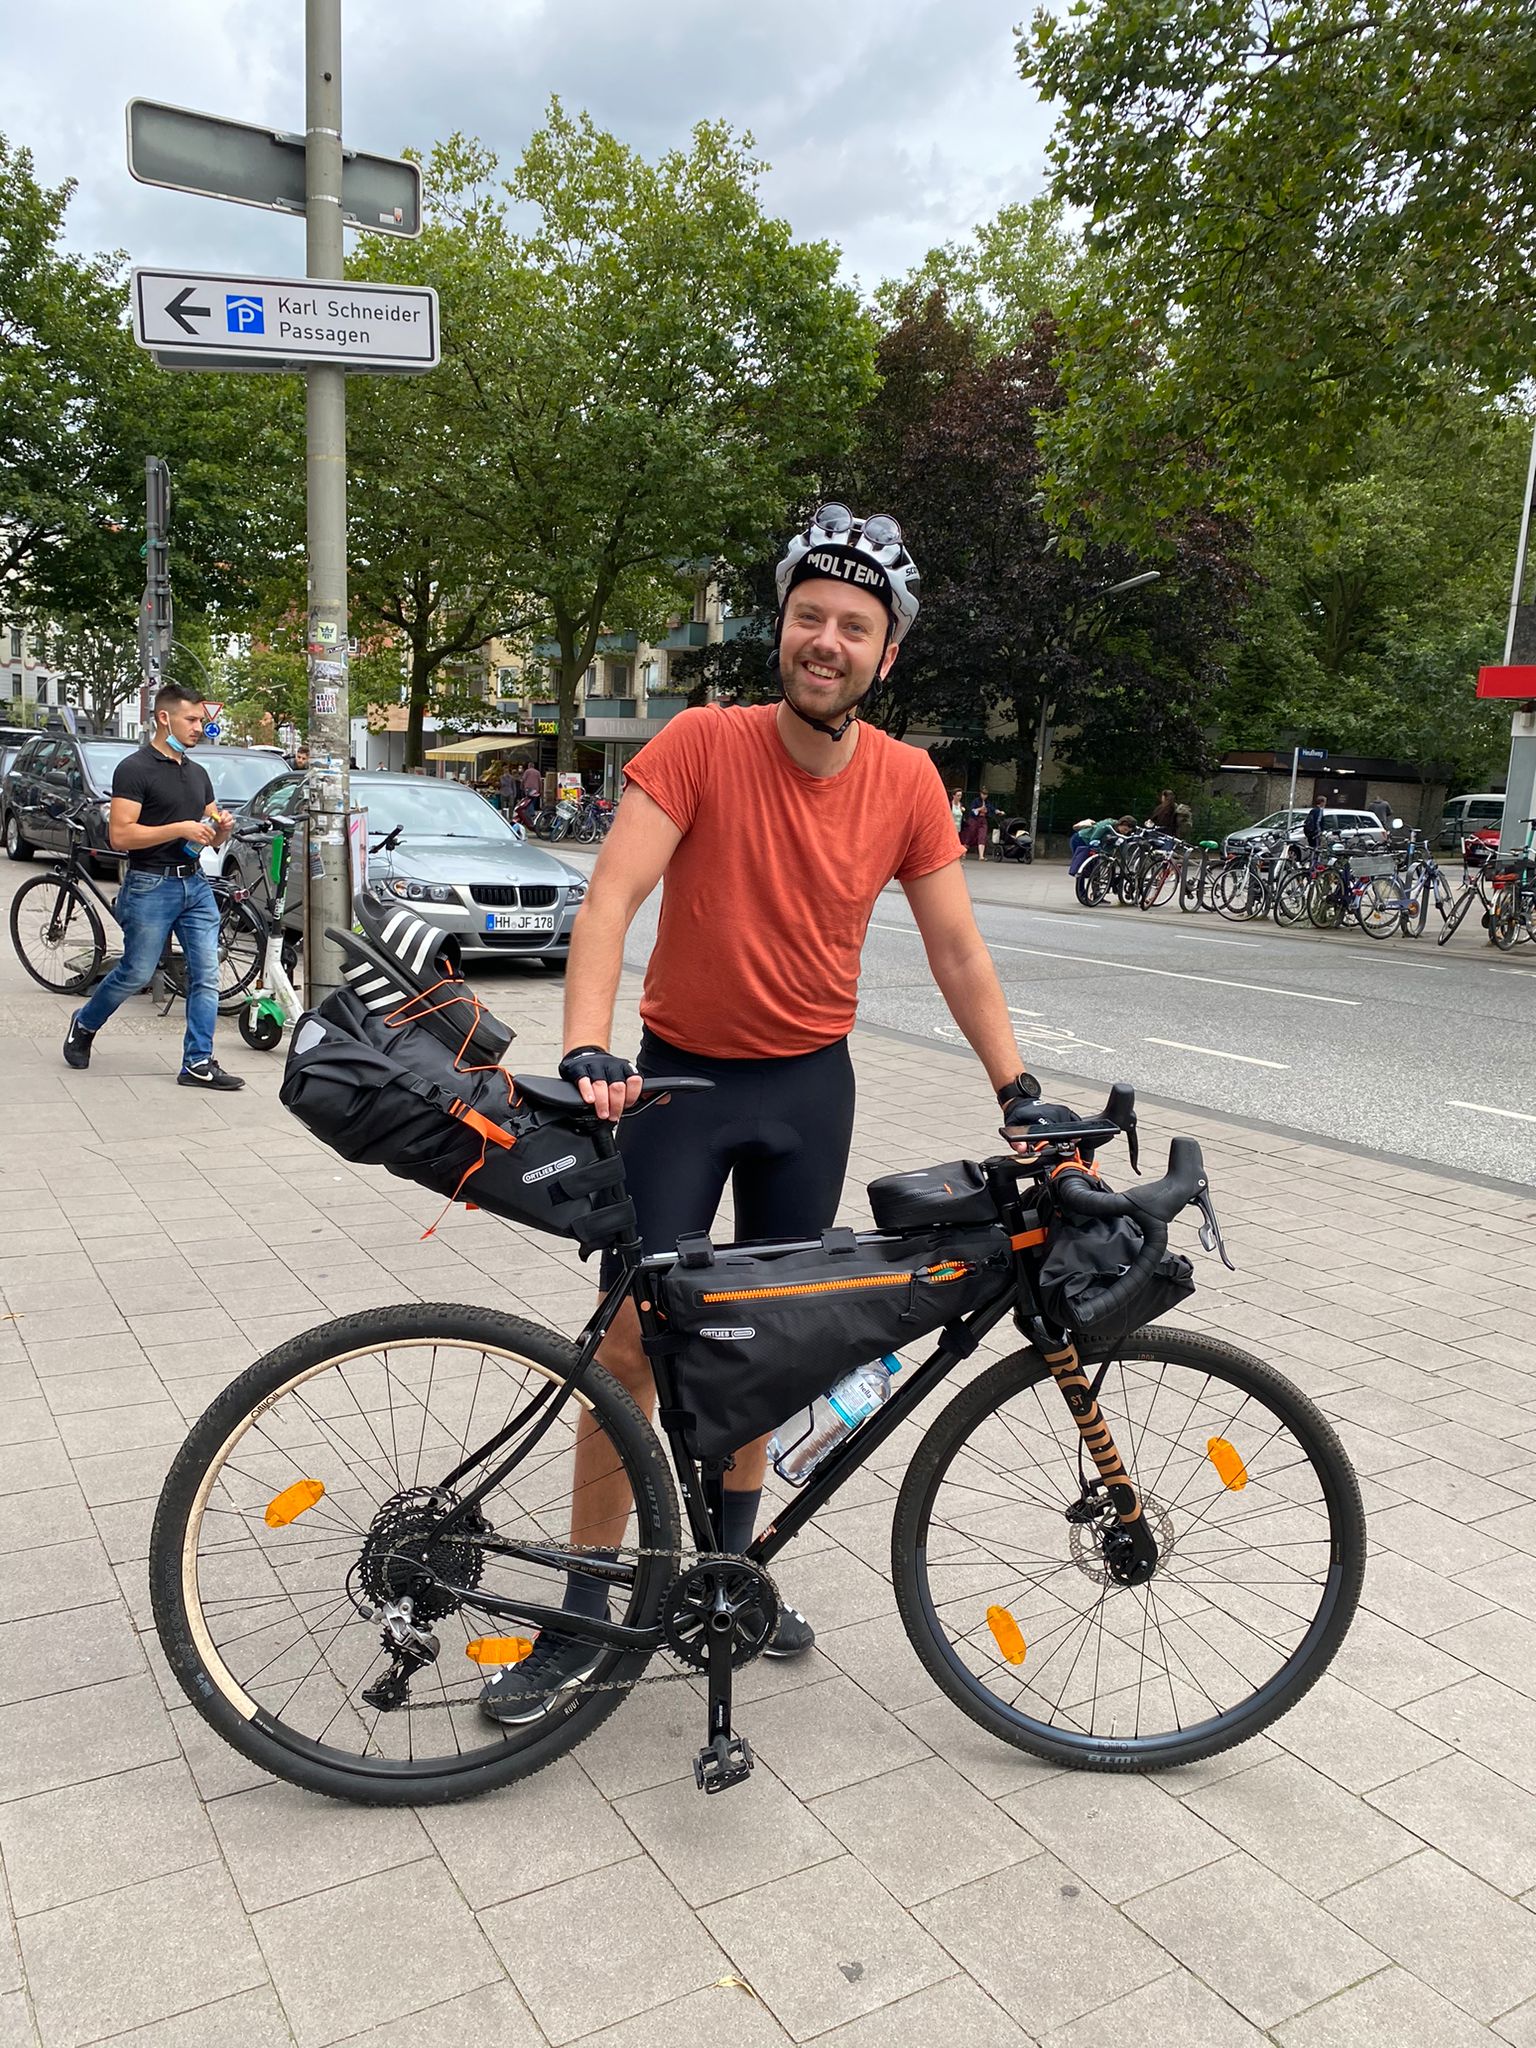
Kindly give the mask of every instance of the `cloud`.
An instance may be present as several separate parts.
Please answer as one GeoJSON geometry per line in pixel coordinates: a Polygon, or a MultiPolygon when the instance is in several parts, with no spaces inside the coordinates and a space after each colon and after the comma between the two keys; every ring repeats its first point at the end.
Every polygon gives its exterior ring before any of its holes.
{"type": "MultiPolygon", "coordinates": [[[[1016,0],[910,0],[886,9],[725,9],[705,0],[451,0],[433,16],[405,0],[370,0],[344,9],[344,125],[349,142],[387,154],[463,130],[513,160],[555,94],[648,155],[684,142],[696,121],[718,119],[751,133],[768,163],[763,200],[803,237],[828,238],[843,249],[845,271],[869,288],[1008,203],[1039,191],[1049,117],[1018,79],[1012,53],[1016,0]]],[[[123,247],[134,261],[296,274],[303,270],[303,228],[290,220],[137,186],[125,171],[124,102],[134,94],[295,130],[303,128],[302,9],[261,0],[158,0],[154,10],[126,9],[111,0],[56,0],[41,7],[5,0],[8,89],[4,125],[12,140],[30,146],[46,181],[79,180],[68,231],[77,248],[123,247]]]]}

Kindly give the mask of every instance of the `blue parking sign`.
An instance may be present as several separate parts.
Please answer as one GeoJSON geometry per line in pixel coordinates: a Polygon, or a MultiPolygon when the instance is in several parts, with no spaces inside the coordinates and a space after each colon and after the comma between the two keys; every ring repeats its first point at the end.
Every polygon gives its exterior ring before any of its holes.
{"type": "Polygon", "coordinates": [[[226,319],[228,332],[243,334],[264,334],[264,301],[259,295],[245,294],[226,294],[226,319]]]}

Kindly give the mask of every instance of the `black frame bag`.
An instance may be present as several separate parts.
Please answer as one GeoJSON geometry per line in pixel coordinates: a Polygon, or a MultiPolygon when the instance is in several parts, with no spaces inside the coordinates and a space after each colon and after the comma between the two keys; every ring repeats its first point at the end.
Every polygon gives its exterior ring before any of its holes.
{"type": "Polygon", "coordinates": [[[689,1435],[697,1456],[721,1456],[764,1434],[833,1386],[848,1370],[943,1328],[998,1295],[1009,1277],[1013,1256],[1006,1228],[996,1223],[890,1238],[834,1229],[813,1249],[740,1251],[712,1246],[707,1238],[684,1239],[678,1263],[656,1280],[657,1307],[676,1376],[678,1405],[691,1416],[689,1435]]]}
{"type": "Polygon", "coordinates": [[[1181,1255],[1166,1251],[1131,1302],[1099,1320],[1094,1305],[1130,1269],[1145,1247],[1144,1231],[1133,1216],[1071,1218],[1059,1215],[1053,1222],[1034,1280],[1042,1313],[1049,1322],[1067,1331],[1084,1352],[1103,1353],[1195,1292],[1192,1264],[1181,1255]]]}

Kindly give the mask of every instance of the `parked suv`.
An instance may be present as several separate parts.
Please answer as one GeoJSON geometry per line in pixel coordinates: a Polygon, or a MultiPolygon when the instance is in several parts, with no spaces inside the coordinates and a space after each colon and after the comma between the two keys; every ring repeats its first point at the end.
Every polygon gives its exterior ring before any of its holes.
{"type": "Polygon", "coordinates": [[[1443,850],[1458,850],[1467,838],[1486,832],[1499,833],[1502,827],[1506,799],[1502,793],[1481,793],[1455,797],[1448,800],[1438,828],[1436,845],[1443,850]]]}
{"type": "MultiPolygon", "coordinates": [[[[32,734],[7,762],[0,785],[0,827],[9,859],[23,862],[39,851],[61,853],[69,847],[69,818],[86,798],[86,846],[97,868],[116,872],[117,855],[111,850],[106,821],[113,777],[120,762],[137,748],[138,741],[110,737],[82,738],[56,730],[32,734]]],[[[238,812],[271,776],[271,757],[250,749],[200,747],[195,757],[208,772],[220,806],[238,812]]]]}

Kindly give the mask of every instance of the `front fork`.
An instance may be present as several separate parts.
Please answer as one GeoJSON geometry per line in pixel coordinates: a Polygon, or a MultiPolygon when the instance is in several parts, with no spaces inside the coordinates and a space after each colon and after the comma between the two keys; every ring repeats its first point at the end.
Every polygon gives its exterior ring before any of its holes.
{"type": "Polygon", "coordinates": [[[1115,1511],[1115,1529],[1121,1541],[1109,1545],[1104,1559],[1112,1577],[1126,1586],[1144,1583],[1154,1575],[1160,1554],[1145,1515],[1141,1495],[1126,1471],[1092,1385],[1083,1370],[1075,1345],[1068,1338],[1060,1351],[1044,1353],[1045,1360],[1075,1422],[1115,1511]]]}

